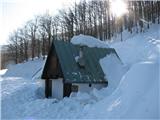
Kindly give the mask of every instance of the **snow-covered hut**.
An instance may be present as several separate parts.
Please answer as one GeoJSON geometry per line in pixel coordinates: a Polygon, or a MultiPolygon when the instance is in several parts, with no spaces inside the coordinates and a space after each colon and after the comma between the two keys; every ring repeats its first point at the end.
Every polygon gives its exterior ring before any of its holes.
{"type": "Polygon", "coordinates": [[[113,48],[102,48],[92,47],[92,48],[85,46],[75,45],[69,42],[59,41],[54,41],[51,46],[42,74],[42,79],[46,79],[44,80],[45,86],[45,95],[48,99],[48,97],[53,97],[59,99],[60,99],[71,94],[71,92],[79,92],[77,91],[84,92],[88,92],[92,90],[93,88],[100,89],[108,85],[108,83],[104,73],[100,65],[99,60],[104,57],[108,54],[116,54],[117,58],[118,56],[113,48]]]}

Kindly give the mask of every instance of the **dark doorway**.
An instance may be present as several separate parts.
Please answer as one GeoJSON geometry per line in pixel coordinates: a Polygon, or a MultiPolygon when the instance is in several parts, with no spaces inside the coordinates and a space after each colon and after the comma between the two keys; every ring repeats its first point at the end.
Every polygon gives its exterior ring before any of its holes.
{"type": "Polygon", "coordinates": [[[72,91],[72,84],[70,83],[64,83],[63,92],[63,97],[67,97],[65,96],[69,97],[72,91]]]}
{"type": "Polygon", "coordinates": [[[47,98],[52,96],[52,80],[46,79],[45,82],[45,97],[47,98]]]}

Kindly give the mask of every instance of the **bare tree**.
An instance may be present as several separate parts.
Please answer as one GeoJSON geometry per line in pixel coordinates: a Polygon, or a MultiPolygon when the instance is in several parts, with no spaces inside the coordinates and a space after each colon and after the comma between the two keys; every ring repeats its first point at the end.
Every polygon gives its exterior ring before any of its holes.
{"type": "Polygon", "coordinates": [[[18,33],[15,31],[10,35],[9,40],[8,50],[11,51],[12,54],[10,55],[12,55],[14,60],[16,64],[20,61],[19,60],[18,57],[19,59],[18,50],[18,46],[19,48],[18,41],[18,33]]]}
{"type": "Polygon", "coordinates": [[[27,27],[29,33],[28,34],[31,40],[31,46],[32,52],[31,50],[32,55],[31,53],[32,59],[33,60],[35,56],[36,39],[36,34],[38,27],[37,22],[38,24],[38,19],[36,16],[34,20],[28,21],[27,25],[28,29],[27,27]]]}

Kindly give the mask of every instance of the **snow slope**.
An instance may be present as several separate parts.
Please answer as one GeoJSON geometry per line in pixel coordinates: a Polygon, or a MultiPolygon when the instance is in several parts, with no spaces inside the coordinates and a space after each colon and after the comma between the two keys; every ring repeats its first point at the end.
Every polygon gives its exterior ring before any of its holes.
{"type": "MultiPolygon", "coordinates": [[[[107,56],[100,60],[101,66],[107,77],[111,79],[107,88],[104,88],[100,90],[95,89],[89,93],[82,93],[78,92],[76,95],[64,98],[64,99],[59,101],[55,99],[44,99],[43,90],[40,82],[38,79],[37,81],[32,78],[34,71],[38,70],[45,61],[39,60],[35,61],[31,61],[10,68],[2,78],[1,84],[2,90],[2,99],[1,97],[2,108],[1,109],[2,119],[12,118],[10,119],[51,119],[73,118],[107,119],[111,118],[116,119],[160,119],[160,113],[159,109],[160,103],[160,89],[159,91],[160,81],[159,77],[160,73],[160,65],[159,67],[160,59],[160,36],[159,31],[160,25],[153,25],[146,33],[138,34],[122,42],[110,43],[109,46],[115,48],[123,63],[118,62],[112,55],[107,56]],[[109,66],[110,70],[107,69],[109,66]]],[[[98,43],[97,42],[91,43],[95,45],[98,43]]],[[[88,42],[83,43],[88,44],[91,40],[88,42]]],[[[40,75],[40,72],[37,74],[40,75]]]]}
{"type": "Polygon", "coordinates": [[[109,96],[98,102],[91,107],[88,114],[88,118],[119,118],[146,119],[146,118],[150,119],[154,119],[159,117],[159,107],[160,105],[158,95],[159,97],[159,89],[158,68],[158,63],[150,62],[141,62],[143,63],[138,63],[134,65],[133,66],[123,77],[120,83],[115,91],[109,96]],[[104,108],[103,109],[103,110],[100,109],[104,108]],[[97,114],[92,114],[95,113],[97,114]]]}
{"type": "Polygon", "coordinates": [[[108,80],[108,85],[107,89],[109,90],[106,92],[111,94],[117,87],[120,81],[123,76],[127,71],[129,68],[129,67],[123,64],[115,54],[109,54],[111,55],[107,55],[107,56],[100,60],[100,64],[102,68],[103,72],[104,71],[106,79],[108,80]]]}
{"type": "Polygon", "coordinates": [[[1,82],[0,80],[1,86],[1,114],[2,118],[9,119],[19,119],[21,115],[21,109],[23,109],[22,105],[26,103],[27,102],[33,101],[39,98],[44,98],[44,93],[41,91],[44,91],[41,85],[41,82],[33,78],[40,77],[40,75],[42,70],[39,68],[42,68],[44,64],[45,60],[39,59],[37,59],[33,61],[29,60],[28,62],[22,63],[15,65],[11,66],[8,70],[2,70],[0,71],[1,75],[1,82]]]}
{"type": "Polygon", "coordinates": [[[32,101],[37,99],[36,93],[35,91],[37,90],[38,86],[33,82],[26,80],[23,79],[25,78],[11,77],[6,77],[8,78],[4,78],[1,84],[2,85],[2,89],[1,94],[2,95],[1,102],[2,105],[1,106],[2,118],[9,119],[18,119],[21,114],[21,110],[20,109],[22,104],[26,103],[27,100],[27,102],[32,101]]]}
{"type": "Polygon", "coordinates": [[[9,69],[4,75],[4,77],[19,77],[31,79],[37,74],[37,72],[41,71],[44,65],[44,60],[43,62],[42,58],[40,59],[35,59],[34,61],[30,60],[28,61],[30,62],[26,62],[15,65],[12,65],[9,69]]]}
{"type": "Polygon", "coordinates": [[[148,60],[158,60],[158,57],[157,59],[160,49],[160,25],[155,24],[151,26],[151,27],[147,32],[135,35],[134,37],[132,36],[131,36],[126,40],[122,42],[117,42],[110,45],[110,47],[115,48],[116,51],[123,62],[124,63],[130,65],[131,65],[138,62],[148,60]]]}

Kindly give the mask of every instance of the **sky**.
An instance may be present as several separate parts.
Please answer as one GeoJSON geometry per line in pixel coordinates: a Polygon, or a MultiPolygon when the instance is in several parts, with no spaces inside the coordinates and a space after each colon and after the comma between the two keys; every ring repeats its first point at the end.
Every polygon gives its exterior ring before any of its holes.
{"type": "Polygon", "coordinates": [[[10,33],[17,29],[17,28],[22,27],[25,23],[26,22],[34,17],[34,15],[42,14],[46,12],[47,11],[49,11],[49,13],[54,15],[55,14],[58,12],[58,9],[65,8],[69,6],[75,2],[79,0],[0,0],[0,45],[8,44],[7,43],[7,41],[10,33]]]}

